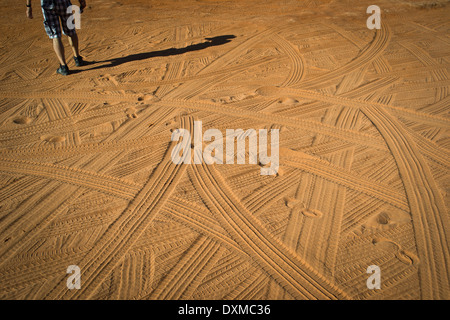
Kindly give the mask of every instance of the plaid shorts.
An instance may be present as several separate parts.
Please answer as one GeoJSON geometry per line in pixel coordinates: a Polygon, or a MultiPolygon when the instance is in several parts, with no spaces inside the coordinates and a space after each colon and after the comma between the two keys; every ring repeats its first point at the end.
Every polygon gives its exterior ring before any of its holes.
{"type": "Polygon", "coordinates": [[[62,30],[64,35],[68,36],[72,36],[76,34],[75,28],[70,29],[68,26],[68,20],[72,15],[72,13],[67,13],[67,9],[71,4],[70,0],[56,0],[50,1],[46,0],[41,3],[44,20],[44,27],[46,32],[50,39],[61,38],[61,22],[62,24],[62,30]],[[51,3],[48,5],[44,5],[44,3],[51,3]]]}

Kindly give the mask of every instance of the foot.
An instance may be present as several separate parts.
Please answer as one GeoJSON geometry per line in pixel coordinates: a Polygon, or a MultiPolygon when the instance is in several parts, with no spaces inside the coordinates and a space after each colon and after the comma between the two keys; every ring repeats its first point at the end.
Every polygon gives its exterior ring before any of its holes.
{"type": "Polygon", "coordinates": [[[85,65],[85,62],[84,62],[82,57],[80,56],[76,57],[74,56],[75,65],[78,67],[85,65]]]}
{"type": "Polygon", "coordinates": [[[69,70],[67,66],[68,65],[59,65],[61,66],[57,69],[57,73],[65,76],[69,74],[69,70]]]}

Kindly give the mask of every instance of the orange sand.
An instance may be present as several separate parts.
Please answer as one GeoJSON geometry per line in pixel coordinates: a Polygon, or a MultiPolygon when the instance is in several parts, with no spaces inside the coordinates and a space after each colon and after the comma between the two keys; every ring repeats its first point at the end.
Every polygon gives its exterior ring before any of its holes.
{"type": "Polygon", "coordinates": [[[79,33],[81,53],[91,65],[75,68],[65,41],[71,76],[56,76],[57,61],[43,27],[38,1],[34,1],[34,20],[25,19],[25,1],[3,0],[0,5],[0,251],[0,299],[450,299],[449,208],[450,137],[449,133],[450,1],[376,1],[383,12],[381,30],[368,30],[366,9],[374,1],[292,0],[277,1],[161,0],[88,1],[79,33]],[[192,130],[194,120],[202,120],[204,129],[280,129],[280,170],[276,176],[260,176],[260,165],[174,165],[170,160],[171,132],[179,127],[192,130]],[[67,266],[76,264],[81,270],[81,290],[67,290],[67,266]],[[368,290],[366,268],[372,264],[381,268],[381,290],[368,290]]]}

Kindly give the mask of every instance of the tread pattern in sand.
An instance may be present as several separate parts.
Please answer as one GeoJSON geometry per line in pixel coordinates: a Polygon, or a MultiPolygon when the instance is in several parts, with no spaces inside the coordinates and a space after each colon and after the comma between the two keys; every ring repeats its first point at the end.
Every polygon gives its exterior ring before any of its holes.
{"type": "MultiPolygon", "coordinates": [[[[0,26],[2,34],[14,34],[13,40],[0,40],[0,271],[0,299],[449,299],[450,288],[449,215],[448,181],[450,165],[449,70],[448,7],[426,10],[382,0],[379,6],[392,5],[391,13],[384,16],[381,30],[369,30],[352,17],[343,2],[335,1],[240,1],[240,8],[218,1],[185,1],[175,10],[167,1],[149,10],[147,2],[126,0],[114,4],[109,18],[100,15],[108,6],[107,1],[93,1],[84,18],[90,21],[79,31],[82,55],[93,64],[78,69],[68,63],[75,72],[67,78],[58,77],[39,19],[28,22],[37,28],[25,27],[12,6],[6,7],[17,27],[0,26]],[[171,160],[171,133],[179,127],[192,132],[195,120],[202,120],[203,129],[280,129],[280,170],[276,176],[260,176],[260,165],[174,165],[171,160]],[[382,290],[368,290],[366,268],[374,263],[382,269],[382,290]],[[66,268],[77,264],[82,270],[82,289],[68,291],[66,268]],[[130,26],[129,15],[135,16],[136,23],[130,26]],[[324,18],[325,10],[333,10],[334,14],[324,18]]],[[[365,13],[364,1],[354,7],[365,13]]]]}

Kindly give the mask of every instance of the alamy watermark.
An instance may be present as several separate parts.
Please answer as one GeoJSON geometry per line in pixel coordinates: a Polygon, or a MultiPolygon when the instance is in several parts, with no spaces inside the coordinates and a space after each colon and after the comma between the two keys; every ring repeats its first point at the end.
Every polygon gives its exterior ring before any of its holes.
{"type": "Polygon", "coordinates": [[[173,132],[171,138],[172,141],[181,141],[172,149],[171,158],[174,164],[192,164],[192,152],[194,153],[193,160],[193,164],[200,164],[204,161],[207,165],[224,163],[224,139],[226,144],[225,161],[226,164],[234,164],[235,158],[235,141],[236,145],[237,164],[246,164],[246,140],[248,140],[248,164],[262,164],[261,175],[277,175],[279,167],[279,129],[270,129],[270,157],[268,154],[268,129],[259,129],[258,135],[256,129],[249,129],[245,131],[242,129],[226,129],[225,136],[225,140],[223,133],[217,129],[208,129],[202,135],[202,121],[194,121],[193,144],[191,139],[191,135],[189,131],[185,129],[178,129],[173,132]],[[210,142],[203,150],[203,142],[210,142]]]}
{"type": "Polygon", "coordinates": [[[368,14],[372,14],[367,20],[366,24],[368,29],[372,30],[373,29],[381,29],[381,10],[379,6],[375,5],[372,5],[367,8],[366,13],[368,14]]]}
{"type": "Polygon", "coordinates": [[[381,289],[381,271],[380,267],[375,265],[372,265],[368,267],[366,271],[368,274],[372,274],[367,280],[366,284],[368,289],[372,290],[375,289],[381,289]]]}
{"type": "Polygon", "coordinates": [[[66,285],[69,290],[77,289],[77,290],[81,289],[81,272],[80,268],[76,265],[69,265],[66,272],[69,274],[71,274],[67,279],[66,285]]]}
{"type": "Polygon", "coordinates": [[[67,26],[70,30],[77,29],[81,29],[81,15],[82,11],[79,6],[75,5],[72,5],[67,7],[67,13],[68,13],[72,15],[67,19],[67,26]]]}

